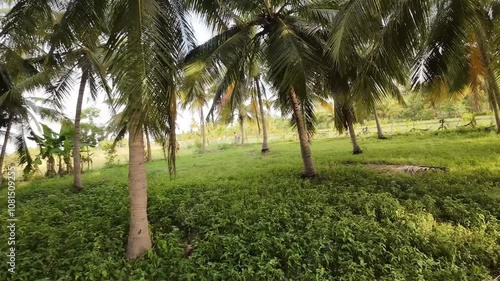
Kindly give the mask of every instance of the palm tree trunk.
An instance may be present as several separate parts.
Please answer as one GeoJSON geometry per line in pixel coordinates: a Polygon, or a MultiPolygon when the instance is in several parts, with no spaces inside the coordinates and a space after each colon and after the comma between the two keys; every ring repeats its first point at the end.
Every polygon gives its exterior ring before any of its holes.
{"type": "Polygon", "coordinates": [[[384,134],[382,129],[380,121],[378,116],[377,109],[375,109],[374,112],[374,117],[376,122],[377,130],[378,139],[387,139],[384,134]]]}
{"type": "Polygon", "coordinates": [[[9,117],[5,134],[4,141],[1,151],[0,158],[0,184],[3,180],[3,171],[4,161],[6,153],[6,149],[8,144],[8,141],[10,137],[10,133],[12,125],[12,121],[13,122],[11,117],[9,117]]]}
{"type": "Polygon", "coordinates": [[[136,112],[130,121],[129,130],[129,186],[130,206],[131,210],[130,215],[130,223],[127,247],[127,259],[134,260],[140,257],[148,250],[152,248],[152,242],[149,232],[149,228],[147,212],[147,199],[148,199],[146,170],[144,160],[144,148],[143,131],[138,114],[136,112]]]}
{"type": "Polygon", "coordinates": [[[486,79],[488,83],[488,89],[487,89],[490,102],[495,115],[496,124],[497,128],[497,134],[500,134],[500,117],[499,110],[500,104],[498,98],[498,86],[496,82],[495,76],[491,68],[492,67],[491,62],[490,54],[488,50],[486,39],[481,31],[477,32],[478,38],[478,45],[486,67],[487,75],[486,79]]]}
{"type": "Polygon", "coordinates": [[[296,95],[293,89],[290,93],[293,109],[293,115],[296,120],[299,139],[301,150],[302,159],[303,159],[304,170],[302,174],[303,177],[311,178],[316,176],[316,172],[312,161],[312,157],[310,147],[308,140],[308,136],[304,124],[303,116],[302,115],[299,102],[296,95]]]}
{"type": "Polygon", "coordinates": [[[359,154],[363,153],[363,152],[358,143],[357,140],[356,134],[354,130],[352,119],[352,113],[349,113],[347,116],[347,122],[349,133],[353,147],[353,154],[359,154]]]}
{"type": "Polygon", "coordinates": [[[491,106],[495,116],[496,126],[497,128],[495,133],[500,134],[500,115],[499,110],[500,104],[498,98],[498,92],[499,94],[498,87],[495,77],[492,71],[488,67],[487,72],[488,88],[488,94],[491,106]]]}
{"type": "Polygon", "coordinates": [[[490,98],[492,99],[491,105],[494,112],[496,123],[497,130],[496,131],[497,134],[500,134],[500,120],[499,107],[499,103],[496,95],[494,92],[490,94],[490,98]]]}
{"type": "Polygon", "coordinates": [[[206,151],[206,142],[205,125],[205,119],[203,110],[203,106],[200,106],[200,127],[202,142],[201,153],[205,153],[206,151]]]}
{"type": "Polygon", "coordinates": [[[145,127],[146,140],[147,144],[147,162],[151,162],[152,160],[152,151],[151,146],[149,133],[145,127]]]}
{"type": "Polygon", "coordinates": [[[268,145],[268,138],[266,121],[265,116],[265,112],[263,103],[262,98],[262,93],[261,91],[259,78],[255,78],[255,81],[257,89],[257,94],[260,111],[261,118],[262,122],[262,126],[263,140],[262,145],[261,154],[266,155],[270,153],[268,145]]]}
{"type": "Polygon", "coordinates": [[[244,135],[245,137],[244,128],[244,118],[241,118],[240,116],[239,121],[240,126],[241,140],[241,145],[244,145],[245,143],[244,135]]]}
{"type": "Polygon", "coordinates": [[[168,157],[167,157],[169,173],[171,177],[176,175],[176,159],[178,151],[180,147],[176,135],[176,130],[177,108],[177,97],[174,93],[170,98],[170,106],[168,116],[169,114],[168,122],[170,133],[169,131],[168,144],[168,157]]]}
{"type": "Polygon", "coordinates": [[[83,186],[81,174],[82,174],[81,158],[80,151],[81,126],[81,116],[83,100],[86,84],[88,77],[88,72],[85,70],[83,70],[81,79],[80,84],[76,108],[74,130],[75,130],[74,141],[73,153],[74,163],[74,178],[73,187],[74,191],[78,192],[83,190],[83,186]]]}
{"type": "Polygon", "coordinates": [[[87,147],[87,171],[91,170],[90,169],[91,161],[90,153],[90,149],[91,148],[87,147]]]}

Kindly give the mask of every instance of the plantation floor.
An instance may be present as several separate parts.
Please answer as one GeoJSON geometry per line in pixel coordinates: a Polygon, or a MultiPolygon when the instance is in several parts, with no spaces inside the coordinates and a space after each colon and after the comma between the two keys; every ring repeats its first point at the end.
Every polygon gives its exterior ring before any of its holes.
{"type": "MultiPolygon", "coordinates": [[[[184,155],[177,158],[178,177],[170,181],[165,162],[159,161],[148,164],[149,192],[149,217],[155,247],[144,259],[132,265],[123,259],[128,229],[128,214],[127,166],[122,166],[98,170],[84,175],[85,191],[79,195],[70,192],[71,178],[40,180],[16,189],[16,275],[7,273],[7,259],[4,253],[0,266],[0,280],[313,280],[490,280],[500,274],[500,137],[490,133],[440,133],[399,136],[384,141],[368,138],[359,140],[365,151],[363,155],[353,156],[348,138],[312,142],[313,159],[320,176],[313,180],[300,180],[301,167],[300,149],[296,142],[271,143],[272,155],[263,157],[259,154],[260,146],[253,145],[200,155],[184,155]],[[403,173],[386,173],[351,163],[405,164],[447,167],[449,172],[432,172],[410,175],[403,173]],[[186,243],[195,249],[190,256],[182,259],[186,243]]],[[[7,254],[6,211],[2,211],[0,218],[3,223],[0,250],[7,254]]],[[[1,190],[0,207],[7,210],[7,191],[4,186],[1,190]]]]}

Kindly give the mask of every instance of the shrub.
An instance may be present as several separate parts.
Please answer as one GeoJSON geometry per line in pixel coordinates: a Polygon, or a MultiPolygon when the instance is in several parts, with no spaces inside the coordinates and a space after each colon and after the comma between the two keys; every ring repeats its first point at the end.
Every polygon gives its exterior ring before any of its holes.
{"type": "Polygon", "coordinates": [[[105,153],[106,157],[106,159],[105,166],[109,166],[108,167],[113,165],[116,164],[117,154],[116,146],[112,146],[114,145],[111,143],[104,143],[103,145],[103,149],[105,153]]]}
{"type": "Polygon", "coordinates": [[[224,151],[230,149],[235,148],[237,145],[233,143],[221,143],[219,144],[218,145],[218,150],[220,151],[224,151]]]}

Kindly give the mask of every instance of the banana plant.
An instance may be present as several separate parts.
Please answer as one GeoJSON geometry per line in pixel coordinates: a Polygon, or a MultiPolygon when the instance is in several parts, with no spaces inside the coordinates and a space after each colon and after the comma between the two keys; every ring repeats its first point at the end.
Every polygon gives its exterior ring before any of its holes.
{"type": "Polygon", "coordinates": [[[59,135],[65,137],[65,138],[62,144],[62,150],[58,156],[59,162],[59,169],[58,174],[62,176],[66,174],[73,174],[72,154],[74,146],[74,137],[75,133],[74,124],[68,120],[66,120],[62,123],[59,135]],[[66,167],[64,170],[63,165],[62,161],[66,167]]]}
{"type": "Polygon", "coordinates": [[[28,139],[36,142],[41,152],[35,157],[34,163],[37,165],[41,165],[43,160],[47,160],[47,168],[46,177],[53,177],[57,175],[62,176],[73,172],[73,167],[71,159],[74,145],[73,139],[74,133],[74,125],[68,120],[62,121],[62,124],[59,133],[55,132],[45,124],[41,124],[42,130],[42,135],[38,135],[32,131],[28,139]],[[56,172],[56,159],[57,161],[58,170],[56,172]]]}
{"type": "Polygon", "coordinates": [[[35,164],[40,165],[42,164],[42,160],[47,160],[47,166],[46,177],[53,177],[57,175],[55,167],[56,165],[55,157],[61,155],[64,151],[63,147],[66,136],[56,133],[45,124],[41,124],[42,126],[42,135],[40,136],[33,132],[31,132],[31,136],[27,138],[35,142],[36,142],[41,152],[36,156],[35,160],[35,164]]]}

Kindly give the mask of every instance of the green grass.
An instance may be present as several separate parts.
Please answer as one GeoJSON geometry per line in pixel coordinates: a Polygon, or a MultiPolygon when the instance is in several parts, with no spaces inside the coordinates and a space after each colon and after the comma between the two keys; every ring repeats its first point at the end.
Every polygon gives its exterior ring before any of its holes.
{"type": "MultiPolygon", "coordinates": [[[[437,132],[440,125],[438,118],[433,120],[409,121],[395,121],[381,120],[383,130],[388,137],[401,134],[410,133],[413,131],[426,134],[422,131],[428,129],[430,132],[437,132]]],[[[280,142],[297,141],[298,137],[294,129],[288,128],[285,130],[273,130],[269,132],[268,138],[271,143],[280,142]]],[[[180,152],[180,156],[191,155],[196,152],[195,142],[200,142],[199,138],[195,139],[186,139],[187,134],[178,136],[181,147],[180,152]]],[[[91,170],[97,170],[106,166],[106,152],[102,149],[98,147],[90,149],[93,154],[91,170]]],[[[209,144],[207,150],[218,150],[220,145],[226,144],[230,144],[234,141],[233,135],[225,136],[215,136],[208,132],[208,136],[209,144]]],[[[356,127],[357,135],[361,138],[369,138],[376,134],[376,126],[375,121],[371,120],[363,125],[359,124],[356,127]],[[362,132],[362,128],[368,128],[369,132],[366,134],[362,132]]],[[[345,138],[345,135],[340,136],[333,128],[328,129],[318,129],[314,137],[315,140],[338,138],[345,138]]],[[[453,130],[459,128],[466,131],[471,131],[460,127],[466,124],[469,120],[464,120],[457,118],[446,118],[446,124],[448,129],[452,130],[450,134],[454,134],[453,130]]],[[[116,161],[121,164],[126,164],[128,161],[128,147],[118,147],[116,161]]],[[[477,127],[488,127],[494,124],[494,116],[477,116],[477,127]]],[[[256,135],[256,131],[252,130],[247,127],[246,143],[260,143],[261,137],[256,135]]],[[[152,146],[153,154],[153,159],[158,160],[163,159],[163,152],[161,147],[153,142],[152,146]]],[[[18,157],[16,153],[6,156],[5,167],[18,162],[18,157]]],[[[39,168],[39,172],[36,176],[37,179],[43,177],[46,171],[46,163],[44,162],[39,168]]],[[[33,156],[39,154],[38,148],[31,148],[30,152],[33,156]]],[[[19,166],[16,173],[22,173],[23,167],[19,166]]],[[[344,144],[348,147],[348,142],[344,144]]],[[[87,166],[83,167],[86,171],[87,166]]]]}
{"type": "MultiPolygon", "coordinates": [[[[122,166],[95,170],[84,175],[85,191],[79,195],[69,192],[71,178],[40,180],[17,188],[17,214],[18,218],[16,276],[8,275],[6,262],[0,263],[0,280],[166,280],[489,280],[500,274],[500,138],[492,134],[459,131],[405,135],[382,141],[371,138],[360,138],[365,154],[353,157],[348,138],[318,140],[312,143],[313,159],[320,176],[313,180],[300,180],[301,167],[300,149],[296,142],[276,143],[271,144],[272,154],[263,158],[259,153],[260,146],[253,145],[200,155],[185,153],[178,158],[178,176],[174,181],[169,178],[165,161],[159,161],[148,164],[149,197],[149,217],[155,248],[142,260],[132,265],[123,260],[128,226],[127,166],[122,166]],[[448,167],[450,172],[413,175],[375,172],[358,165],[342,165],[351,162],[431,165],[448,167]],[[182,259],[183,245],[188,240],[195,248],[190,258],[182,259]]],[[[7,250],[7,232],[2,231],[0,248],[4,254],[7,250]]],[[[6,190],[2,188],[0,198],[1,209],[6,209],[6,190]]],[[[5,211],[0,220],[5,221],[5,211]]]]}

